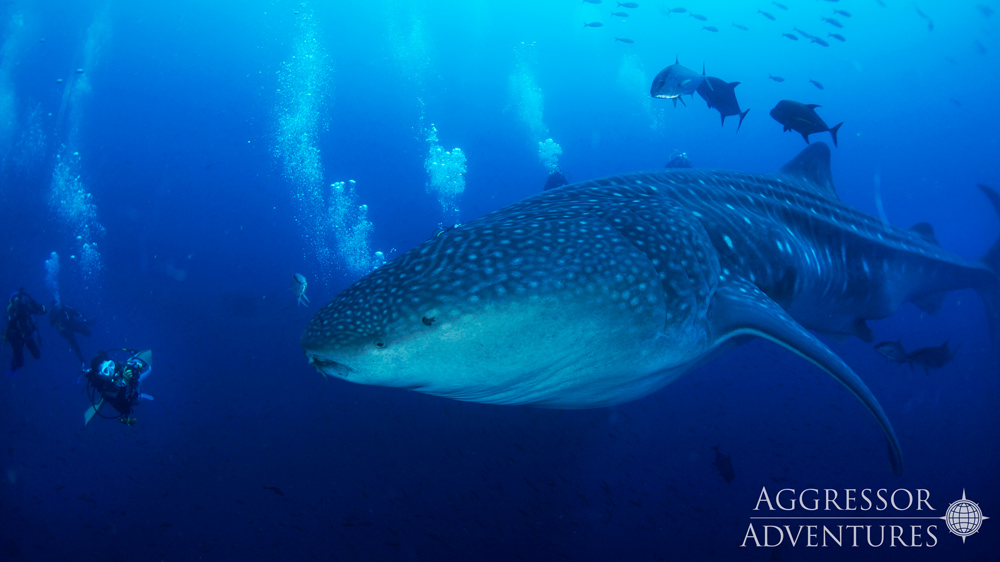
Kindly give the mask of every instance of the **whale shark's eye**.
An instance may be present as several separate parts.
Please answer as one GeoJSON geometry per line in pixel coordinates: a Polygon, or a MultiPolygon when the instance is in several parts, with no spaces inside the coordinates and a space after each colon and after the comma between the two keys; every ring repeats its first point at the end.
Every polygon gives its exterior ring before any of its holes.
{"type": "Polygon", "coordinates": [[[375,347],[379,349],[383,349],[387,347],[387,345],[384,341],[380,340],[376,340],[373,342],[375,347]]]}

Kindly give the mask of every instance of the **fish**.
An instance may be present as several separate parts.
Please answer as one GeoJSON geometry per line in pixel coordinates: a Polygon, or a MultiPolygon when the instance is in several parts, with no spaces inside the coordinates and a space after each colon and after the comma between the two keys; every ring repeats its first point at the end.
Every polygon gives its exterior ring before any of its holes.
{"type": "Polygon", "coordinates": [[[701,29],[706,30],[712,32],[716,32],[720,31],[715,27],[711,26],[703,26],[703,28],[701,29]]]}
{"type": "Polygon", "coordinates": [[[813,80],[814,79],[809,79],[809,82],[819,89],[822,90],[824,89],[823,85],[817,81],[813,80]]]}
{"type": "Polygon", "coordinates": [[[928,30],[932,32],[934,28],[934,24],[930,17],[924,13],[918,8],[915,7],[917,14],[921,17],[927,20],[928,24],[928,30]]]}
{"type": "Polygon", "coordinates": [[[271,491],[276,494],[280,496],[284,496],[284,494],[280,488],[271,486],[262,486],[263,489],[271,491]]]}
{"type": "Polygon", "coordinates": [[[815,36],[812,35],[795,27],[792,29],[795,31],[805,38],[813,39],[815,36]]]}
{"type": "Polygon", "coordinates": [[[785,81],[786,80],[782,77],[769,74],[769,79],[770,79],[776,82],[780,83],[785,81]]]}
{"type": "Polygon", "coordinates": [[[603,27],[604,24],[600,22],[584,22],[582,27],[595,27],[595,28],[599,27],[603,27]]]}
{"type": "Polygon", "coordinates": [[[629,17],[629,14],[626,12],[612,12],[611,15],[613,17],[629,17]]]}
{"type": "Polygon", "coordinates": [[[838,9],[833,11],[834,14],[849,18],[852,17],[850,13],[846,11],[838,9]]]}
{"type": "Polygon", "coordinates": [[[720,445],[710,447],[715,453],[715,457],[712,464],[716,467],[719,472],[719,474],[727,483],[731,483],[735,477],[735,472],[732,463],[731,454],[723,456],[719,450],[720,445]]]}
{"type": "Polygon", "coordinates": [[[757,13],[761,14],[765,17],[773,21],[775,21],[775,17],[771,14],[762,10],[758,9],[757,13]]]}
{"type": "Polygon", "coordinates": [[[305,295],[308,284],[306,278],[302,275],[294,272],[291,283],[291,288],[299,306],[309,306],[310,304],[309,298],[305,295]]]}
{"type": "Polygon", "coordinates": [[[821,17],[821,20],[834,26],[838,28],[843,28],[843,25],[838,21],[832,18],[825,17],[821,17]]]}
{"type": "Polygon", "coordinates": [[[673,8],[668,10],[668,14],[671,13],[686,13],[688,9],[681,7],[676,7],[678,8],[673,8]]]}
{"type": "Polygon", "coordinates": [[[618,2],[617,5],[619,7],[629,8],[631,9],[638,8],[640,4],[633,2],[628,2],[624,3],[618,2]]]}
{"type": "Polygon", "coordinates": [[[675,63],[660,71],[654,78],[651,88],[651,96],[660,99],[672,99],[675,107],[678,99],[686,106],[681,96],[689,94],[693,96],[705,77],[679,64],[679,60],[675,58],[675,63]]]}
{"type": "Polygon", "coordinates": [[[707,21],[707,17],[703,15],[692,13],[690,13],[689,16],[694,18],[699,21],[707,21]]]}
{"type": "Polygon", "coordinates": [[[784,10],[788,10],[787,6],[784,5],[774,1],[772,1],[772,5],[774,5],[780,9],[784,10]]]}
{"type": "Polygon", "coordinates": [[[616,37],[614,38],[616,42],[621,42],[625,43],[630,44],[634,43],[633,39],[616,37]]]}
{"type": "Polygon", "coordinates": [[[896,341],[886,341],[875,345],[874,349],[888,361],[900,364],[910,364],[911,370],[916,366],[922,368],[928,375],[930,369],[940,369],[947,365],[954,357],[954,353],[950,350],[948,341],[939,346],[919,348],[908,354],[899,340],[896,341]]]}
{"type": "Polygon", "coordinates": [[[816,43],[822,45],[820,46],[828,47],[829,45],[830,44],[825,41],[817,37],[811,37],[811,43],[816,43]]]}
{"type": "Polygon", "coordinates": [[[834,145],[837,146],[837,132],[843,123],[843,121],[830,129],[814,110],[820,105],[814,104],[804,104],[789,100],[781,100],[770,112],[770,116],[784,126],[783,132],[791,130],[801,133],[808,145],[809,141],[808,136],[815,133],[829,131],[833,139],[834,145]]]}
{"type": "Polygon", "coordinates": [[[599,4],[603,1],[601,0],[583,0],[582,3],[599,4]]]}
{"type": "MultiPolygon", "coordinates": [[[[1000,328],[1000,238],[977,264],[945,251],[915,232],[894,228],[841,202],[833,186],[828,145],[817,141],[772,174],[703,169],[664,169],[607,176],[536,194],[454,228],[403,253],[344,289],[312,317],[299,340],[307,359],[319,372],[354,383],[399,388],[462,401],[566,409],[598,408],[631,401],[658,391],[685,373],[757,336],[802,356],[846,387],[878,422],[887,442],[892,473],[903,474],[902,450],[889,418],[862,379],[814,333],[854,335],[870,343],[873,338],[865,320],[888,317],[907,301],[970,287],[982,297],[994,337],[1000,328]],[[421,318],[437,318],[430,327],[421,318]]],[[[982,188],[1000,219],[1000,193],[982,188]]]]}
{"type": "Polygon", "coordinates": [[[790,33],[782,33],[782,36],[798,42],[798,36],[795,35],[790,33]]]}
{"type": "Polygon", "coordinates": [[[874,347],[875,351],[884,357],[887,362],[892,362],[900,364],[904,364],[909,361],[907,353],[903,347],[900,340],[895,341],[886,341],[878,343],[874,347]]]}
{"type": "Polygon", "coordinates": [[[723,127],[727,116],[739,115],[739,122],[737,128],[737,133],[750,109],[741,112],[735,93],[735,88],[740,82],[728,83],[718,78],[706,76],[705,80],[696,91],[706,102],[709,108],[715,108],[720,114],[723,127]]]}
{"type": "Polygon", "coordinates": [[[944,367],[954,358],[954,354],[949,348],[949,342],[947,341],[940,346],[919,348],[908,354],[908,360],[912,369],[914,366],[921,367],[928,375],[930,369],[939,369],[944,367]]]}
{"type": "Polygon", "coordinates": [[[748,27],[739,24],[733,23],[732,26],[740,30],[747,31],[749,31],[748,27]]]}
{"type": "Polygon", "coordinates": [[[828,33],[828,37],[831,37],[838,40],[842,42],[846,41],[846,40],[842,35],[834,33],[828,33]]]}

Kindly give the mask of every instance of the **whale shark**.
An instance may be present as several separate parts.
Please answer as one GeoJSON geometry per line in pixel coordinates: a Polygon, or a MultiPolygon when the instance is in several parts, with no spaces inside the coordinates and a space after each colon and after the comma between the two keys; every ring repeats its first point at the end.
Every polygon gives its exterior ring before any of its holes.
{"type": "MultiPolygon", "coordinates": [[[[982,295],[993,329],[998,322],[1000,240],[980,262],[967,261],[938,247],[925,225],[916,230],[896,229],[839,201],[830,172],[830,148],[815,142],[775,173],[757,174],[734,171],[679,168],[616,175],[548,190],[446,231],[411,249],[349,286],[312,317],[300,339],[308,359],[321,373],[355,383],[402,388],[463,401],[570,409],[610,406],[646,396],[738,344],[757,337],[769,340],[805,359],[837,380],[870,411],[886,436],[892,472],[902,474],[900,443],[886,414],[863,380],[813,332],[873,339],[865,320],[887,317],[908,300],[930,310],[946,291],[971,287],[982,295]]],[[[1000,195],[985,186],[982,190],[1000,215],[1000,195]]]]}

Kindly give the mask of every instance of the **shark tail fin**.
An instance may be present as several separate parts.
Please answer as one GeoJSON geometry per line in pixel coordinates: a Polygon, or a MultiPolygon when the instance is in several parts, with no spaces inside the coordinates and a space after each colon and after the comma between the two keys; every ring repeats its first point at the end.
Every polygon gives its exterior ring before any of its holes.
{"type": "Polygon", "coordinates": [[[833,139],[833,140],[835,147],[838,147],[837,134],[839,128],[843,125],[843,121],[830,129],[830,133],[833,139]]]}
{"type": "MultiPolygon", "coordinates": [[[[976,290],[986,305],[992,341],[1000,344],[1000,239],[999,237],[981,259],[981,263],[993,274],[992,279],[976,290]]],[[[980,184],[978,186],[990,201],[999,218],[1000,216],[1000,195],[993,188],[980,184]]]]}
{"type": "Polygon", "coordinates": [[[737,129],[737,134],[743,121],[747,114],[748,114],[750,110],[749,108],[743,112],[739,114],[740,117],[737,129]]]}

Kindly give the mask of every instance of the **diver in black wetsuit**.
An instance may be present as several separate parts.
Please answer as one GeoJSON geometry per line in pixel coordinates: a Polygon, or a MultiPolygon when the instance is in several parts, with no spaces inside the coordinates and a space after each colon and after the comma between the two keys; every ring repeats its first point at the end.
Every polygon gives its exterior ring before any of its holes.
{"type": "Polygon", "coordinates": [[[91,333],[89,325],[93,322],[77,310],[60,302],[56,301],[51,304],[49,316],[50,325],[56,329],[60,336],[66,340],[81,363],[86,363],[75,336],[76,333],[89,337],[91,333]]]}
{"type": "Polygon", "coordinates": [[[542,190],[546,191],[560,187],[569,183],[565,175],[558,168],[550,173],[542,190]]]}
{"type": "Polygon", "coordinates": [[[39,347],[41,340],[33,315],[45,314],[46,308],[35,301],[22,288],[11,294],[6,313],[6,322],[2,338],[9,343],[13,351],[13,357],[8,375],[13,375],[24,365],[23,351],[26,346],[35,359],[40,359],[39,347]]]}
{"type": "Polygon", "coordinates": [[[103,403],[109,403],[120,414],[116,419],[128,425],[133,425],[137,420],[131,416],[133,406],[138,405],[142,398],[152,399],[140,393],[140,382],[151,372],[151,350],[136,352],[123,362],[113,360],[106,352],[102,351],[90,361],[90,369],[83,375],[87,382],[88,395],[91,401],[91,407],[85,413],[85,424],[89,422],[100,410],[103,403]]]}

